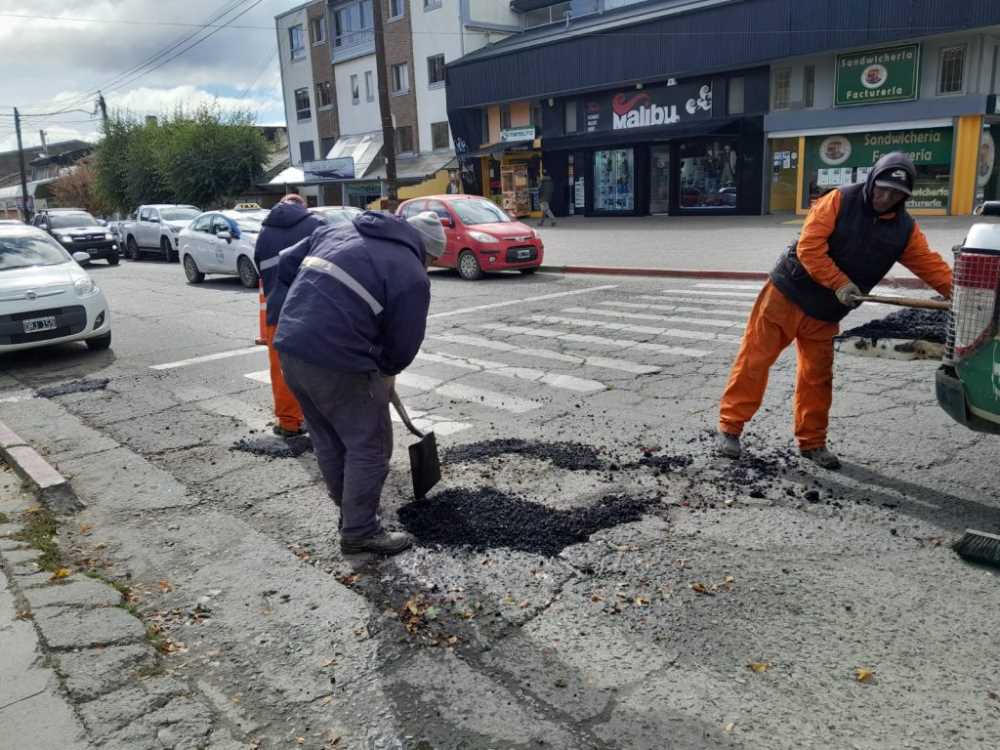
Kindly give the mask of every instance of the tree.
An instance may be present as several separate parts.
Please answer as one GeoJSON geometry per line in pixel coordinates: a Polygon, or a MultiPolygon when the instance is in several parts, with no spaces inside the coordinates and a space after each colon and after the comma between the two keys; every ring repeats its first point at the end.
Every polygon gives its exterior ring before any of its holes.
{"type": "Polygon", "coordinates": [[[100,194],[97,188],[97,174],[92,162],[88,159],[80,162],[68,173],[58,178],[49,188],[52,194],[61,206],[81,207],[93,214],[100,215],[110,214],[114,209],[100,194]]]}

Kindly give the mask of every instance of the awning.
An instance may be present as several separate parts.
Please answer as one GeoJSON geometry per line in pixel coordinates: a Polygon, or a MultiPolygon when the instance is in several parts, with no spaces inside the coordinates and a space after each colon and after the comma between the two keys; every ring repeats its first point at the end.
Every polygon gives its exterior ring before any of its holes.
{"type": "Polygon", "coordinates": [[[374,179],[367,173],[381,153],[383,142],[383,138],[381,130],[364,134],[343,136],[339,138],[331,149],[324,157],[326,159],[345,158],[349,157],[353,159],[355,167],[353,180],[342,180],[347,182],[366,179],[374,179]]]}
{"type": "MultiPolygon", "coordinates": [[[[397,179],[401,181],[412,182],[421,182],[432,177],[440,171],[445,169],[457,167],[457,161],[453,154],[448,153],[442,154],[421,154],[415,157],[398,157],[396,161],[397,179]]],[[[370,179],[386,180],[386,171],[384,163],[371,172],[370,179]]]]}
{"type": "Polygon", "coordinates": [[[483,147],[478,150],[469,152],[461,155],[464,157],[500,156],[506,153],[514,151],[527,151],[534,150],[534,139],[496,143],[483,147]]]}
{"type": "Polygon", "coordinates": [[[298,167],[292,167],[290,166],[282,171],[267,183],[269,185],[299,185],[303,184],[304,178],[303,170],[298,167]]]}

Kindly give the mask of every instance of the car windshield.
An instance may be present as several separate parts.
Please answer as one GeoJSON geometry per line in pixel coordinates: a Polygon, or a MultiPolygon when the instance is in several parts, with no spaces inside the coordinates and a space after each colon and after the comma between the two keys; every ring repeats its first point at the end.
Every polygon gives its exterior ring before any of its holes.
{"type": "Polygon", "coordinates": [[[163,221],[177,221],[186,220],[190,221],[198,216],[200,211],[194,208],[176,207],[178,208],[166,208],[160,209],[160,216],[163,221]]]}
{"type": "Polygon", "coordinates": [[[261,230],[261,222],[245,217],[241,217],[235,220],[238,227],[241,233],[244,232],[259,233],[261,230]]]}
{"type": "Polygon", "coordinates": [[[342,208],[320,209],[317,211],[330,222],[334,224],[347,223],[352,222],[355,218],[363,213],[360,209],[347,207],[342,208]]]}
{"type": "Polygon", "coordinates": [[[39,266],[48,266],[57,265],[69,262],[70,258],[66,252],[46,236],[6,235],[0,235],[0,271],[39,266]]]}
{"type": "Polygon", "coordinates": [[[513,221],[505,212],[493,203],[485,200],[458,200],[450,202],[451,206],[458,215],[463,224],[472,226],[481,224],[500,223],[508,223],[513,221]]]}
{"type": "Polygon", "coordinates": [[[49,214],[49,225],[53,229],[94,226],[99,226],[98,222],[89,213],[83,212],[74,212],[70,213],[57,213],[49,214]]]}

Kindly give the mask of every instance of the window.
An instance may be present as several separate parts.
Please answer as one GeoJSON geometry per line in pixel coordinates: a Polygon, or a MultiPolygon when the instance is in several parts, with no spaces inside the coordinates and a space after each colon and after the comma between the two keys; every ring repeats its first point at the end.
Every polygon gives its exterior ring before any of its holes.
{"type": "Polygon", "coordinates": [[[541,132],[543,124],[543,109],[541,101],[537,101],[532,103],[530,111],[530,125],[535,127],[538,132],[541,132]]]}
{"type": "Polygon", "coordinates": [[[814,65],[808,65],[804,68],[803,91],[803,105],[807,108],[813,108],[815,100],[815,79],[816,69],[814,65]]]}
{"type": "Polygon", "coordinates": [[[964,86],[964,66],[966,54],[966,45],[942,48],[940,55],[940,71],[938,93],[945,94],[962,93],[964,86]]]}
{"type": "Polygon", "coordinates": [[[421,201],[413,201],[406,204],[403,209],[402,214],[404,218],[411,218],[422,212],[426,205],[426,201],[421,201]]]}
{"type": "Polygon", "coordinates": [[[744,100],[745,80],[742,76],[729,79],[728,96],[728,115],[734,115],[743,114],[745,105],[744,100]]]}
{"type": "Polygon", "coordinates": [[[437,201],[427,201],[425,210],[434,212],[440,219],[446,219],[450,222],[452,217],[443,202],[437,201]]]}
{"type": "Polygon", "coordinates": [[[191,229],[195,231],[206,232],[210,232],[213,218],[212,214],[205,214],[196,219],[196,221],[192,224],[191,229]]]}
{"type": "Polygon", "coordinates": [[[500,104],[500,126],[502,130],[511,128],[511,112],[509,104],[500,104]]]}
{"type": "Polygon", "coordinates": [[[390,0],[389,7],[389,21],[403,17],[405,10],[405,0],[390,0]]]}
{"type": "Polygon", "coordinates": [[[305,58],[305,48],[303,30],[302,24],[288,28],[290,52],[290,56],[291,60],[299,60],[305,58]]]}
{"type": "Polygon", "coordinates": [[[328,137],[320,139],[320,157],[324,160],[327,156],[335,146],[337,139],[336,137],[328,137]]]}
{"type": "Polygon", "coordinates": [[[442,0],[423,0],[423,8],[424,12],[434,10],[440,8],[442,4],[442,0]]]}
{"type": "Polygon", "coordinates": [[[324,17],[310,18],[309,24],[311,41],[314,46],[325,42],[325,30],[324,17]]]}
{"type": "Polygon", "coordinates": [[[392,92],[397,94],[409,92],[409,75],[407,63],[399,63],[391,66],[391,88],[392,92]]]}
{"type": "Polygon", "coordinates": [[[413,135],[412,127],[408,126],[404,126],[396,128],[396,152],[402,154],[414,152],[413,135]]]}
{"type": "Polygon", "coordinates": [[[565,119],[564,130],[566,134],[577,132],[578,125],[577,122],[577,102],[574,100],[569,100],[565,102],[564,115],[565,119]]]}
{"type": "Polygon", "coordinates": [[[680,175],[680,207],[695,209],[736,209],[738,195],[737,182],[738,158],[735,141],[717,140],[696,140],[682,143],[678,152],[681,160],[680,175]]]}
{"type": "Polygon", "coordinates": [[[785,110],[790,107],[791,99],[791,85],[792,73],[791,69],[774,70],[774,79],[773,110],[785,110]]]}
{"type": "Polygon", "coordinates": [[[444,54],[439,54],[427,58],[428,72],[428,82],[432,86],[445,83],[445,58],[444,54]]]}
{"type": "Polygon", "coordinates": [[[334,43],[335,48],[358,46],[373,41],[373,13],[372,0],[351,0],[353,1],[339,6],[334,11],[335,38],[334,43]]]}
{"type": "Polygon", "coordinates": [[[445,150],[449,148],[449,125],[447,121],[431,123],[431,132],[432,148],[435,150],[445,150]]]}
{"type": "Polygon", "coordinates": [[[315,160],[314,142],[310,140],[311,141],[303,141],[299,143],[301,161],[311,161],[315,160]]]}
{"type": "Polygon", "coordinates": [[[370,102],[374,101],[374,94],[373,71],[365,71],[365,78],[366,101],[370,102]]]}
{"type": "Polygon", "coordinates": [[[350,87],[352,99],[352,104],[357,105],[360,103],[360,97],[359,80],[357,74],[352,74],[350,77],[350,87]]]}
{"type": "Polygon", "coordinates": [[[323,82],[316,84],[316,92],[317,108],[321,109],[332,106],[332,86],[331,82],[323,82]]]}
{"type": "Polygon", "coordinates": [[[311,119],[311,111],[308,88],[301,88],[294,91],[295,106],[297,119],[299,121],[303,121],[311,119]]]}

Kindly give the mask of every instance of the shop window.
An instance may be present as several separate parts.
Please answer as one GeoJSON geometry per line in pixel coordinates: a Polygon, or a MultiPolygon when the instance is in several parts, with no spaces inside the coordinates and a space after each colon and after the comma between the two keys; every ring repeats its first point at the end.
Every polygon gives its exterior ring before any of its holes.
{"type": "Polygon", "coordinates": [[[565,117],[564,132],[568,134],[577,132],[578,127],[577,120],[577,102],[574,100],[569,100],[565,102],[565,108],[564,115],[565,117]]]}
{"type": "Polygon", "coordinates": [[[964,68],[967,49],[965,45],[943,48],[940,53],[940,65],[938,94],[947,94],[962,93],[964,86],[964,68]]]}
{"type": "Polygon", "coordinates": [[[791,102],[791,89],[792,73],[791,69],[783,69],[779,70],[775,70],[773,76],[773,101],[772,108],[775,110],[785,110],[789,109],[791,102]]]}
{"type": "Polygon", "coordinates": [[[411,126],[396,127],[396,149],[397,153],[404,154],[412,153],[414,151],[413,134],[413,130],[411,126]]]}
{"type": "Polygon", "coordinates": [[[447,150],[450,144],[449,139],[449,125],[447,121],[443,121],[431,124],[431,130],[432,148],[435,150],[447,150]]]}
{"type": "Polygon", "coordinates": [[[373,71],[365,71],[365,79],[366,101],[370,102],[374,102],[374,96],[373,71]]]}
{"type": "Polygon", "coordinates": [[[804,68],[803,91],[803,105],[807,108],[813,108],[815,100],[815,79],[816,69],[814,65],[808,65],[804,68]]]}
{"type": "Polygon", "coordinates": [[[1000,144],[1000,123],[985,124],[982,132],[977,173],[977,183],[976,204],[978,205],[987,200],[992,201],[1000,200],[1000,165],[997,158],[997,144],[1000,144]]]}
{"type": "Polygon", "coordinates": [[[359,79],[357,74],[352,74],[350,77],[350,87],[353,105],[358,105],[360,102],[360,98],[359,79]]]}
{"type": "Polygon", "coordinates": [[[634,158],[632,149],[617,149],[613,150],[598,151],[594,152],[594,210],[605,212],[630,212],[634,210],[635,201],[634,178],[634,158]]]}
{"type": "Polygon", "coordinates": [[[321,82],[316,85],[317,103],[317,107],[320,109],[326,108],[332,106],[332,86],[331,82],[321,82]]]}
{"type": "Polygon", "coordinates": [[[309,25],[311,42],[314,46],[325,42],[325,32],[324,17],[318,17],[316,18],[310,18],[309,25]]]}
{"type": "Polygon", "coordinates": [[[745,80],[742,76],[729,79],[728,100],[728,115],[738,115],[744,113],[745,80]]]}
{"type": "Polygon", "coordinates": [[[305,121],[311,119],[311,108],[309,98],[309,92],[308,88],[302,88],[294,90],[294,97],[297,121],[305,121]]]}
{"type": "Polygon", "coordinates": [[[402,94],[408,92],[410,88],[408,63],[392,64],[390,73],[391,91],[395,94],[402,94]]]}
{"type": "Polygon", "coordinates": [[[445,58],[444,54],[438,54],[427,58],[428,74],[428,82],[431,87],[445,83],[445,58]]]}
{"type": "Polygon", "coordinates": [[[303,141],[299,143],[301,161],[311,161],[315,160],[314,142],[310,140],[311,141],[303,141]]]}
{"type": "Polygon", "coordinates": [[[302,25],[296,25],[288,29],[290,53],[290,60],[297,60],[304,59],[305,55],[305,49],[303,29],[302,25]]]}
{"type": "Polygon", "coordinates": [[[738,158],[735,141],[705,140],[683,143],[680,147],[680,207],[690,209],[731,209],[737,206],[737,178],[738,158]]]}

